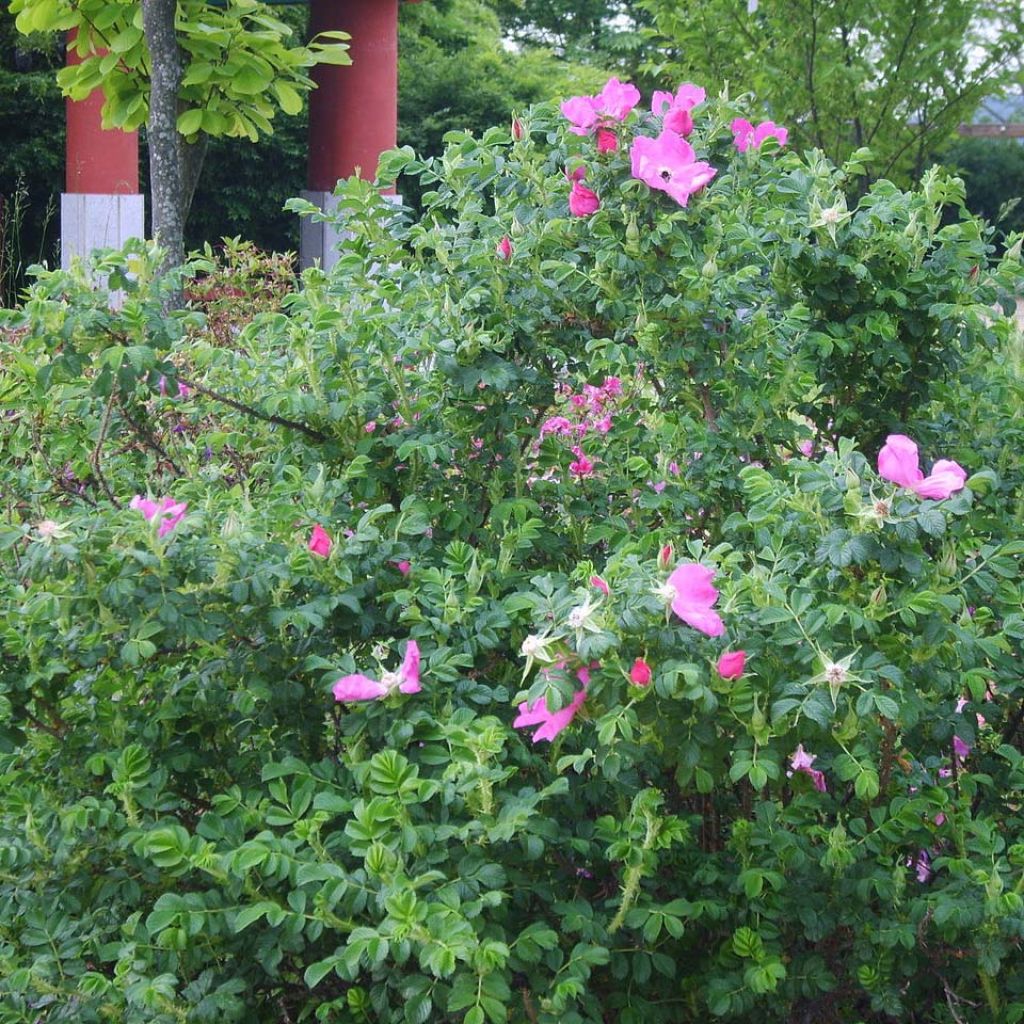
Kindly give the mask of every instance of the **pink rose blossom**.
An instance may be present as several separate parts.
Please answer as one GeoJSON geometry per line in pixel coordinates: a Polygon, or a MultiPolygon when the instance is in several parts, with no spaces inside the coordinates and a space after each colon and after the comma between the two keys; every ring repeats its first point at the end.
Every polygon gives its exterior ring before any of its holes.
{"type": "Polygon", "coordinates": [[[582,166],[571,171],[566,171],[566,177],[571,183],[569,202],[570,213],[574,216],[583,217],[591,215],[600,208],[600,201],[595,192],[583,185],[582,181],[586,174],[586,168],[582,166]]]}
{"type": "Polygon", "coordinates": [[[933,465],[931,475],[925,478],[919,467],[918,447],[912,440],[904,435],[889,435],[878,457],[878,474],[885,479],[912,490],[921,497],[936,500],[944,499],[965,486],[966,472],[955,461],[939,460],[933,465]]]}
{"type": "MultiPolygon", "coordinates": [[[[919,884],[925,884],[930,880],[933,874],[933,870],[931,866],[931,858],[927,850],[922,848],[918,852],[915,858],[908,858],[907,865],[915,870],[916,878],[919,884]]],[[[939,824],[937,818],[935,824],[939,824]]]]}
{"type": "Polygon", "coordinates": [[[734,135],[734,144],[739,152],[746,152],[748,148],[758,149],[766,138],[772,137],[776,138],[780,146],[785,146],[788,139],[788,130],[770,121],[763,122],[755,127],[747,119],[737,118],[731,123],[730,128],[734,135]]]}
{"type": "Polygon", "coordinates": [[[648,663],[643,658],[637,658],[634,662],[629,674],[630,682],[639,687],[646,687],[650,683],[652,676],[652,671],[648,663]]]}
{"type": "Polygon", "coordinates": [[[680,468],[677,462],[671,461],[668,465],[668,471],[671,475],[676,476],[680,475],[680,468]]]}
{"type": "Polygon", "coordinates": [[[411,563],[407,560],[399,560],[395,564],[402,576],[408,576],[411,571],[411,563]]]}
{"type": "Polygon", "coordinates": [[[141,511],[147,521],[157,518],[159,522],[157,536],[162,538],[174,529],[183,518],[188,507],[187,502],[176,503],[172,497],[165,497],[159,502],[136,495],[131,501],[129,507],[134,510],[141,511]]]}
{"type": "Polygon", "coordinates": [[[610,376],[605,378],[602,389],[609,397],[617,397],[621,395],[623,391],[621,380],[618,377],[610,376]]]}
{"type": "Polygon", "coordinates": [[[580,446],[574,446],[570,449],[577,458],[569,466],[570,472],[579,479],[592,476],[594,472],[594,464],[586,455],[580,446]]]}
{"type": "Polygon", "coordinates": [[[313,554],[323,558],[329,557],[333,542],[330,536],[320,524],[314,524],[308,544],[308,550],[313,554]]]}
{"type": "Polygon", "coordinates": [[[641,136],[635,139],[630,149],[632,177],[643,181],[651,187],[665,192],[682,206],[686,206],[690,196],[700,190],[713,179],[717,171],[707,163],[696,161],[693,148],[677,134],[664,129],[657,139],[641,136]]]}
{"type": "Polygon", "coordinates": [[[560,107],[562,114],[572,123],[571,132],[583,136],[590,134],[597,127],[623,121],[640,100],[639,90],[633,85],[621,82],[613,76],[605,85],[599,95],[573,97],[563,102],[560,107]]]}
{"type": "Polygon", "coordinates": [[[511,258],[513,249],[511,241],[508,235],[504,235],[496,246],[496,255],[504,261],[508,262],[511,258]]]}
{"type": "Polygon", "coordinates": [[[717,670],[722,679],[729,680],[739,679],[744,673],[746,654],[744,650],[723,653],[717,663],[717,670]]]}
{"type": "Polygon", "coordinates": [[[551,741],[570,724],[585,700],[589,683],[589,672],[585,667],[577,670],[577,676],[583,687],[577,691],[569,704],[557,711],[549,711],[544,697],[539,698],[531,707],[525,702],[519,705],[519,714],[513,722],[513,728],[525,728],[535,725],[539,725],[532,738],[533,744],[545,739],[551,741]]]}
{"type": "Polygon", "coordinates": [[[681,135],[688,135],[693,127],[691,112],[692,108],[704,102],[706,94],[704,89],[689,83],[685,83],[680,86],[675,95],[665,91],[655,91],[652,96],[651,111],[656,116],[663,117],[663,129],[674,131],[681,135]]]}
{"type": "Polygon", "coordinates": [[[696,563],[686,563],[677,567],[669,577],[667,584],[676,593],[670,605],[676,615],[693,628],[711,637],[720,636],[726,630],[722,619],[711,609],[719,596],[711,581],[715,575],[715,570],[696,563]]]}
{"type": "Polygon", "coordinates": [[[420,666],[420,653],[417,642],[411,639],[407,645],[402,665],[397,671],[384,674],[379,681],[358,673],[342,677],[334,684],[332,691],[336,701],[347,702],[378,699],[388,695],[396,690],[405,694],[412,694],[422,691],[419,680],[420,666]]]}
{"type": "Polygon", "coordinates": [[[366,433],[372,433],[376,430],[377,426],[376,421],[368,421],[363,428],[366,433]]]}

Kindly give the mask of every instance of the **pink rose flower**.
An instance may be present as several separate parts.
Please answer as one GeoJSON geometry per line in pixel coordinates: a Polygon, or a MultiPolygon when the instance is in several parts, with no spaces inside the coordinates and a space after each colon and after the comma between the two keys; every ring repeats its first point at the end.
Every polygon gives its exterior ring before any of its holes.
{"type": "Polygon", "coordinates": [[[576,692],[571,702],[560,710],[552,712],[548,710],[545,698],[541,697],[531,707],[525,702],[519,706],[519,714],[513,722],[513,728],[525,728],[535,725],[539,726],[532,738],[533,744],[545,739],[551,741],[570,724],[585,700],[589,683],[589,672],[585,667],[577,670],[577,676],[583,687],[576,692]]]}
{"type": "Polygon", "coordinates": [[[652,677],[652,670],[648,663],[642,658],[636,658],[629,674],[630,682],[639,687],[645,687],[649,685],[652,677]]]}
{"type": "Polygon", "coordinates": [[[681,135],[688,135],[692,129],[693,125],[691,110],[705,100],[706,94],[704,89],[690,83],[685,83],[680,86],[675,95],[665,91],[655,91],[652,96],[651,111],[656,116],[663,117],[662,125],[664,129],[676,132],[681,135]]]}
{"type": "Polygon", "coordinates": [[[511,258],[513,249],[512,244],[508,235],[504,235],[496,247],[496,255],[504,261],[508,262],[511,258]]]}
{"type": "Polygon", "coordinates": [[[411,571],[411,563],[407,560],[400,560],[395,563],[402,576],[408,576],[411,571]]]}
{"type": "Polygon", "coordinates": [[[171,497],[165,497],[158,502],[135,494],[129,505],[131,509],[141,511],[147,521],[151,521],[155,518],[159,520],[158,537],[162,538],[174,529],[183,518],[188,508],[187,502],[178,503],[171,497]]]}
{"type": "Polygon", "coordinates": [[[689,197],[700,190],[714,178],[717,171],[707,163],[696,161],[694,149],[675,132],[663,130],[656,140],[642,135],[635,139],[630,149],[632,177],[643,181],[654,189],[664,191],[683,207],[687,206],[689,197]]]}
{"type": "Polygon", "coordinates": [[[746,654],[744,650],[722,653],[717,663],[717,670],[722,679],[729,680],[739,679],[744,673],[746,654]]]}
{"type": "Polygon", "coordinates": [[[381,680],[375,680],[362,674],[353,674],[342,677],[333,685],[332,692],[337,702],[351,702],[378,699],[384,697],[397,690],[405,694],[413,694],[421,691],[420,680],[420,653],[417,642],[411,639],[407,645],[402,665],[397,671],[384,674],[381,680]]]}
{"type": "Polygon", "coordinates": [[[610,589],[606,581],[601,577],[597,575],[593,575],[590,579],[590,584],[606,596],[610,595],[610,589]]]}
{"type": "Polygon", "coordinates": [[[918,447],[912,440],[904,435],[889,435],[878,457],[878,472],[881,477],[913,491],[923,498],[942,500],[964,487],[967,477],[966,473],[958,463],[948,460],[940,460],[935,463],[929,476],[925,478],[919,467],[918,447]]]}
{"type": "Polygon", "coordinates": [[[578,217],[585,217],[591,215],[600,208],[600,200],[596,193],[581,183],[586,173],[585,167],[580,167],[571,172],[566,171],[566,175],[571,184],[569,199],[569,208],[572,215],[578,217]]]}
{"type": "Polygon", "coordinates": [[[765,139],[771,137],[776,138],[780,146],[786,145],[788,138],[788,130],[770,121],[763,122],[755,127],[747,119],[737,118],[731,123],[730,128],[734,135],[734,144],[739,152],[746,152],[748,148],[758,149],[765,139]]]}
{"type": "Polygon", "coordinates": [[[711,581],[715,575],[715,570],[696,563],[687,563],[677,567],[668,579],[667,584],[676,593],[670,605],[676,615],[693,628],[711,637],[720,636],[725,630],[723,620],[711,609],[719,596],[711,581]]]}
{"type": "Polygon", "coordinates": [[[808,775],[819,792],[827,792],[827,784],[823,772],[813,768],[813,764],[816,759],[816,755],[805,752],[801,743],[790,757],[791,770],[786,773],[790,777],[795,773],[803,773],[808,775]]]}
{"type": "Polygon", "coordinates": [[[318,524],[314,524],[308,544],[308,550],[313,554],[323,558],[329,557],[333,542],[330,536],[324,528],[318,524]]]}

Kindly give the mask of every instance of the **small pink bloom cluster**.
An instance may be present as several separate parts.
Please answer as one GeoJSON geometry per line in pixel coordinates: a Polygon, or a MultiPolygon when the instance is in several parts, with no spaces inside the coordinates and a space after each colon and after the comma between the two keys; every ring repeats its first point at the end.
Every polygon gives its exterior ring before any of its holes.
{"type": "Polygon", "coordinates": [[[570,473],[578,479],[593,476],[596,462],[584,451],[579,441],[589,433],[607,434],[613,426],[612,411],[617,399],[623,395],[622,381],[616,377],[607,377],[601,386],[585,385],[579,393],[566,386],[560,390],[559,401],[564,405],[565,413],[550,417],[542,423],[539,433],[540,440],[551,435],[578,441],[569,448],[575,457],[569,466],[570,473]]]}
{"type": "Polygon", "coordinates": [[[158,520],[159,524],[157,535],[162,538],[173,530],[183,518],[188,508],[187,502],[177,502],[171,497],[166,497],[158,501],[136,495],[131,500],[129,507],[134,510],[141,511],[147,521],[158,520]]]}
{"type": "MultiPolygon", "coordinates": [[[[685,139],[694,129],[692,110],[706,100],[706,90],[691,83],[683,83],[676,92],[654,91],[651,103],[651,114],[660,120],[660,133],[656,138],[637,136],[630,147],[631,175],[653,189],[664,191],[683,207],[687,206],[689,197],[703,188],[716,176],[717,170],[707,163],[697,160],[694,149],[685,139]]],[[[640,92],[632,85],[612,77],[598,95],[572,97],[561,105],[562,114],[573,124],[569,131],[582,136],[595,135],[597,153],[615,152],[618,148],[617,125],[624,121],[640,100],[640,92]]],[[[775,137],[782,146],[787,142],[788,130],[768,120],[756,126],[739,117],[731,125],[737,150],[743,152],[760,146],[767,137],[775,137]]],[[[579,167],[566,175],[571,184],[569,206],[572,216],[587,217],[601,207],[596,193],[581,183],[587,169],[579,167]]]]}

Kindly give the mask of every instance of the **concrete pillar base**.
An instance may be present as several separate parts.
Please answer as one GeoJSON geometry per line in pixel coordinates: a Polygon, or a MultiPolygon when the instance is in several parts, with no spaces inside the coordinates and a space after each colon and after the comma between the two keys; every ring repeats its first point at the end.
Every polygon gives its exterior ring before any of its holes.
{"type": "Polygon", "coordinates": [[[96,249],[119,248],[131,238],[144,238],[144,197],[140,194],[113,194],[61,193],[61,267],[68,270],[74,257],[87,257],[96,249]]]}
{"type": "MultiPolygon", "coordinates": [[[[338,261],[340,248],[352,234],[333,223],[315,221],[309,217],[302,217],[300,225],[300,268],[305,270],[317,263],[323,270],[329,270],[338,261]]],[[[337,210],[338,198],[332,191],[301,191],[301,198],[311,203],[328,214],[333,213],[337,210]]],[[[394,194],[385,194],[382,198],[389,202],[400,203],[401,197],[394,194]]]]}

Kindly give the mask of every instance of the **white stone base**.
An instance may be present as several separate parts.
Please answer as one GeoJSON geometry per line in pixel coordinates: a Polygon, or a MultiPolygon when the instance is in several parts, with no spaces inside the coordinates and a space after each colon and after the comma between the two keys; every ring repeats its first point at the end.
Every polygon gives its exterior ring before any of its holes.
{"type": "Polygon", "coordinates": [[[144,197],[140,194],[103,194],[61,193],[61,267],[68,270],[74,257],[87,257],[96,249],[119,248],[131,238],[144,238],[144,197]]]}
{"type": "MultiPolygon", "coordinates": [[[[352,237],[351,233],[339,228],[335,224],[316,221],[309,217],[302,217],[300,224],[300,268],[304,270],[316,264],[327,271],[338,261],[340,248],[347,239],[352,237]]],[[[338,198],[333,192],[313,191],[303,191],[301,197],[329,214],[337,210],[338,198]]],[[[401,203],[401,196],[388,194],[382,197],[389,202],[401,203]]]]}

